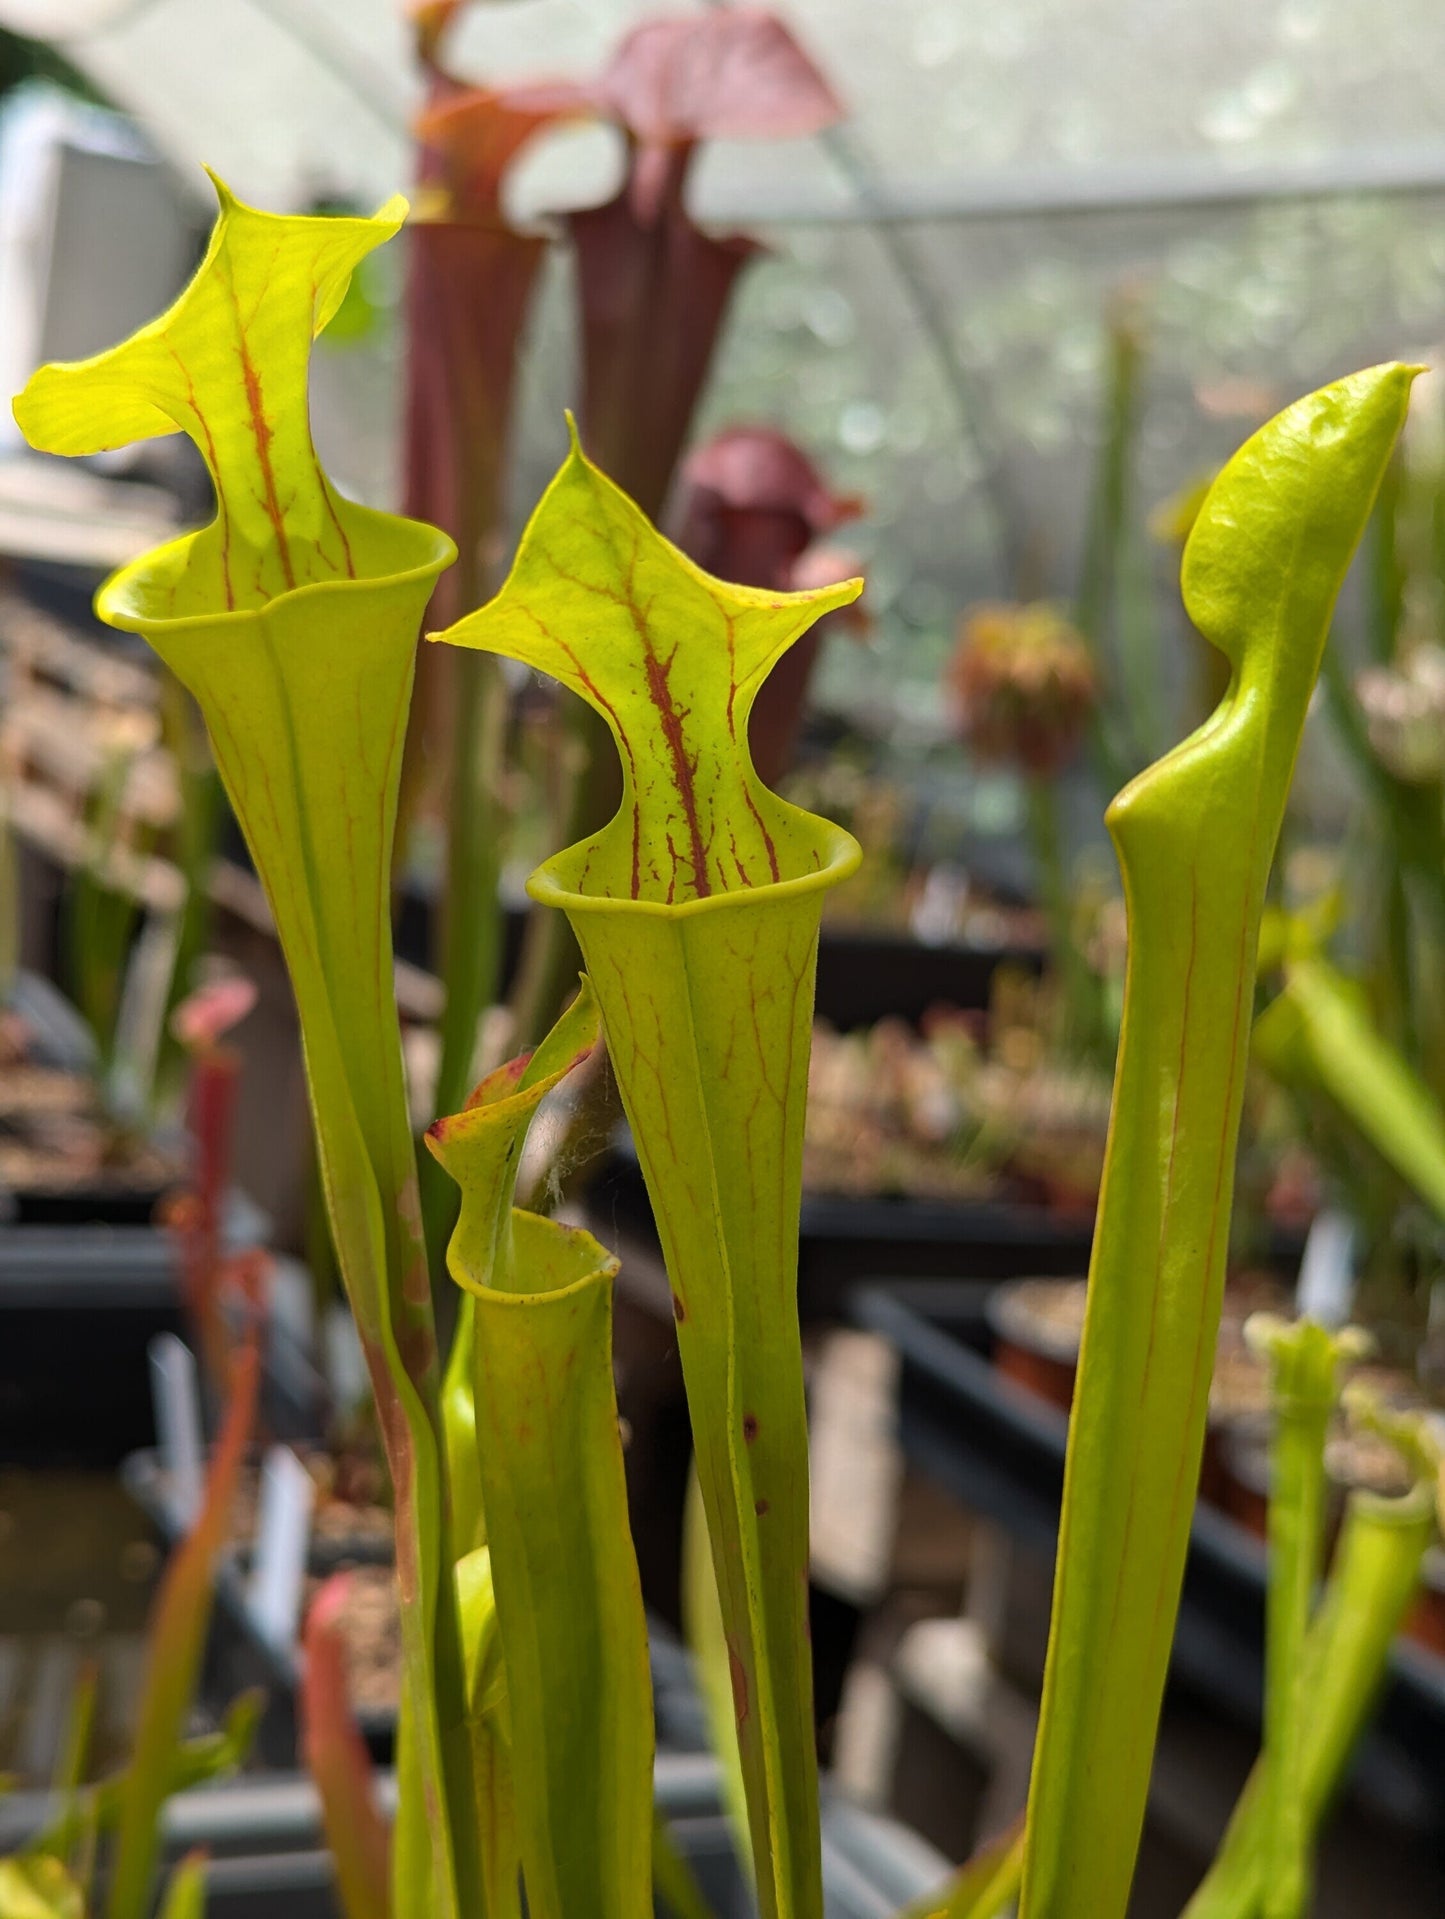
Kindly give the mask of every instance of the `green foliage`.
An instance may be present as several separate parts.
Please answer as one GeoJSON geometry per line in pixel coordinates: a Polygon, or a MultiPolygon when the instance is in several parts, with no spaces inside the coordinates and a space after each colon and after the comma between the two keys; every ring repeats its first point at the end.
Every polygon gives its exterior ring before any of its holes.
{"type": "Polygon", "coordinates": [[[1310,1852],[1303,1783],[1308,1716],[1306,1637],[1324,1556],[1325,1485],[1324,1450],[1329,1419],[1337,1401],[1340,1368],[1370,1350],[1369,1337],[1350,1327],[1336,1335],[1310,1320],[1288,1323],[1260,1314],[1245,1326],[1251,1345],[1269,1359],[1273,1413],[1268,1531],[1270,1555],[1266,1614],[1265,1789],[1268,1802],[1265,1919],[1299,1919],[1308,1900],[1310,1852]]]}
{"type": "Polygon", "coordinates": [[[87,797],[85,813],[85,854],[73,873],[65,907],[63,926],[66,968],[75,1003],[95,1042],[98,1086],[103,1100],[111,1104],[116,1092],[118,1025],[130,951],[141,913],[135,896],[118,883],[111,867],[123,826],[123,798],[135,756],[123,745],[109,754],[96,787],[87,797]]]}
{"type": "Polygon", "coordinates": [[[729,1654],[698,1475],[695,1469],[689,1473],[683,1520],[680,1588],[683,1625],[704,1707],[711,1744],[721,1775],[721,1796],[739,1858],[753,1868],[746,1790],[741,1766],[729,1654]]]}
{"type": "Polygon", "coordinates": [[[61,1861],[51,1856],[39,1855],[0,1860],[0,1912],[8,1919],[84,1919],[83,1893],[61,1861]]]}
{"type": "Polygon", "coordinates": [[[0,95],[31,82],[46,82],[84,100],[97,104],[104,104],[102,97],[86,77],[53,47],[5,28],[0,28],[0,95]]]}
{"type": "Polygon", "coordinates": [[[652,1870],[655,1891],[662,1910],[673,1919],[715,1919],[684,1853],[680,1850],[665,1819],[660,1812],[654,1812],[652,1870]]]}
{"type": "Polygon", "coordinates": [[[207,1861],[204,1854],[198,1853],[187,1857],[175,1870],[168,1883],[165,1895],[158,1913],[158,1919],[204,1919],[206,1890],[207,1861]]]}
{"type": "Polygon", "coordinates": [[[958,1872],[940,1893],[917,1902],[900,1915],[898,1919],[997,1919],[1017,1896],[1022,1876],[1025,1832],[1022,1815],[1009,1828],[978,1851],[958,1872]]]}
{"type": "Polygon", "coordinates": [[[207,948],[211,925],[210,882],[224,816],[223,794],[197,704],[171,673],[165,673],[160,688],[162,736],[177,771],[178,807],[169,848],[184,888],[174,934],[171,975],[156,1077],[163,1082],[182,1070],[182,1051],[169,1028],[169,1014],[198,984],[195,967],[207,948]]]}
{"type": "MultiPolygon", "coordinates": [[[[438,522],[457,544],[458,563],[439,584],[432,617],[449,620],[474,609],[490,588],[491,555],[503,551],[502,505],[520,339],[548,242],[540,232],[516,230],[505,216],[503,187],[519,151],[565,104],[518,104],[436,68],[418,130],[426,188],[407,254],[407,393],[405,439],[405,507],[410,514],[438,522]]],[[[435,1104],[444,1113],[460,1105],[472,1085],[479,1019],[495,996],[501,972],[503,923],[498,887],[510,818],[503,764],[509,694],[498,663],[484,656],[434,655],[421,661],[409,752],[408,798],[438,774],[446,799],[446,862],[435,965],[445,986],[435,1104]]],[[[420,1168],[428,1242],[438,1272],[455,1217],[455,1189],[432,1160],[420,1168]]],[[[548,1021],[560,1002],[560,991],[546,1011],[548,1021]]]]}
{"type": "Polygon", "coordinates": [[[1103,428],[1091,492],[1075,619],[1100,664],[1111,695],[1093,714],[1093,758],[1109,789],[1147,762],[1164,735],[1157,617],[1148,595],[1134,527],[1135,461],[1147,351],[1148,314],[1140,292],[1126,288],[1117,292],[1108,312],[1103,428]]]}
{"type": "MultiPolygon", "coordinates": [[[[1280,1886],[1277,1861],[1282,1837],[1308,1855],[1330,1800],[1341,1782],[1386,1669],[1391,1643],[1419,1587],[1421,1563],[1435,1532],[1431,1478],[1427,1467],[1406,1496],[1389,1498],[1352,1493],[1323,1597],[1314,1610],[1298,1659],[1295,1701],[1299,1716],[1286,1733],[1294,1744],[1293,1798],[1281,1828],[1278,1799],[1280,1767],[1268,1747],[1250,1774],[1212,1866],[1184,1912],[1183,1919],[1263,1919],[1271,1893],[1280,1886]]],[[[1277,1648],[1271,1645],[1271,1659],[1279,1666],[1277,1648]]]]}
{"type": "MultiPolygon", "coordinates": [[[[442,1388],[442,1420],[448,1484],[452,1499],[452,1536],[460,1559],[486,1543],[486,1529],[476,1462],[476,1417],[474,1387],[475,1353],[475,1313],[472,1295],[462,1288],[442,1388]]],[[[446,1177],[434,1154],[431,1163],[439,1177],[446,1177]]],[[[454,1221],[456,1207],[449,1212],[454,1221]]]]}
{"type": "Polygon", "coordinates": [[[233,1373],[230,1404],[207,1476],[203,1505],[197,1521],[167,1569],[151,1617],[146,1671],[132,1760],[120,1792],[116,1844],[106,1906],[107,1919],[144,1919],[149,1910],[159,1846],[158,1815],[169,1793],[174,1759],[197,1682],[209,1622],[216,1560],[228,1536],[242,1464],[251,1433],[259,1381],[259,1350],[254,1342],[242,1350],[233,1373]]]}
{"type": "Polygon", "coordinates": [[[1282,990],[1255,1022],[1253,1053],[1278,1078],[1309,1093],[1323,1093],[1439,1217],[1445,1220],[1445,1115],[1432,1092],[1401,1053],[1380,1032],[1361,993],[1324,958],[1309,956],[1288,963],[1282,990]]]}
{"type": "Polygon", "coordinates": [[[489,1919],[522,1919],[521,1854],[511,1756],[510,1718],[490,1552],[484,1545],[464,1556],[457,1565],[458,1593],[466,1658],[466,1718],[472,1749],[485,1911],[489,1919]]]}
{"type": "MultiPolygon", "coordinates": [[[[229,1531],[241,1464],[250,1438],[258,1380],[258,1352],[253,1343],[238,1359],[225,1421],[214,1450],[198,1519],[168,1565],[152,1610],[134,1750],[125,1771],[90,1788],[83,1787],[97,1698],[97,1668],[83,1670],[69,1710],[53,1784],[59,1815],[12,1857],[0,1860],[0,1914],[5,1919],[85,1919],[92,1912],[91,1887],[100,1841],[108,1841],[106,1919],[149,1919],[160,1852],[160,1815],[170,1795],[240,1764],[249,1749],[263,1702],[254,1694],[235,1701],[221,1732],[184,1744],[182,1730],[192,1702],[210,1617],[216,1557],[229,1531]]],[[[162,1919],[200,1919],[203,1881],[198,1864],[179,1869],[162,1904],[162,1919]]]]}
{"type": "MultiPolygon", "coordinates": [[[[265,1702],[261,1692],[241,1694],[228,1709],[221,1729],[175,1746],[170,1752],[164,1778],[163,1798],[206,1783],[240,1767],[250,1750],[265,1702]]],[[[91,1834],[100,1837],[115,1830],[130,1792],[130,1769],[76,1793],[55,1822],[36,1837],[26,1848],[27,1855],[48,1853],[64,1858],[91,1834]]]]}

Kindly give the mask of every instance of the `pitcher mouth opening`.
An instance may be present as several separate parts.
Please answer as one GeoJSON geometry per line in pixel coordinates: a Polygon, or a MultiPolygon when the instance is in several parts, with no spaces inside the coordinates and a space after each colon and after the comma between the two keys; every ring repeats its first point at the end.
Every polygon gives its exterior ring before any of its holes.
{"type": "Polygon", "coordinates": [[[673,918],[735,908],[751,900],[779,900],[827,890],[856,873],[862,859],[862,847],[847,830],[797,808],[787,808],[798,824],[806,822],[813,831],[788,865],[795,869],[761,884],[739,884],[672,901],[585,888],[584,875],[612,824],[601,833],[558,853],[537,867],[526,882],[526,891],[536,902],[572,913],[628,913],[673,918]]]}
{"type": "MultiPolygon", "coordinates": [[[[107,578],[95,598],[97,617],[120,630],[146,632],[173,626],[217,625],[261,617],[280,606],[314,596],[425,582],[438,576],[457,556],[451,537],[427,524],[347,502],[343,505],[355,564],[351,573],[322,569],[275,594],[240,588],[226,563],[222,519],[182,534],[142,554],[107,578]]],[[[299,538],[292,543],[292,552],[314,562],[320,548],[299,538]]]]}
{"type": "Polygon", "coordinates": [[[527,1285],[507,1288],[486,1284],[457,1282],[491,1308],[524,1313],[542,1306],[559,1304],[598,1284],[609,1287],[620,1269],[620,1261],[587,1230],[517,1208],[510,1214],[517,1270],[527,1275],[527,1285]]]}

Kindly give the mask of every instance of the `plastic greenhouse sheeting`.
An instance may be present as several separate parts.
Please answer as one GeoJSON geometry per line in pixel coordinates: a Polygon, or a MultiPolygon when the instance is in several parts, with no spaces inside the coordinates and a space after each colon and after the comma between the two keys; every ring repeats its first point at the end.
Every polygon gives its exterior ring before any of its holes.
{"type": "MultiPolygon", "coordinates": [[[[853,128],[890,192],[942,208],[987,184],[1059,185],[1091,170],[1124,178],[1184,165],[1189,177],[1280,163],[1371,171],[1383,154],[1410,169],[1436,170],[1442,147],[1436,78],[1445,64],[1445,13],[1434,0],[1399,0],[1382,15],[1374,0],[1278,0],[1245,9],[1224,0],[1020,0],[1006,8],[927,0],[780,0],[775,5],[826,68],[854,113],[853,128]]],[[[162,148],[189,172],[203,156],[232,178],[239,191],[276,206],[300,204],[322,192],[380,197],[408,176],[406,122],[416,94],[400,0],[0,0],[0,22],[56,44],[109,95],[144,121],[162,148]]],[[[634,21],[687,6],[650,0],[476,0],[456,32],[457,63],[479,79],[586,72],[634,21]]],[[[824,150],[802,142],[788,150],[730,147],[711,155],[699,181],[699,209],[720,216],[834,211],[850,206],[854,191],[824,150]]]]}
{"type": "MultiPolygon", "coordinates": [[[[697,432],[742,419],[773,421],[809,449],[838,488],[868,497],[870,517],[850,534],[868,570],[873,647],[831,646],[821,675],[824,703],[927,743],[947,723],[936,689],[960,609],[983,596],[1074,593],[1101,423],[1106,306],[1122,286],[1140,292],[1145,362],[1131,563],[1158,643],[1192,673],[1172,578],[1176,557],[1142,533],[1149,508],[1223,458],[1268,410],[1325,379],[1383,356],[1424,354],[1445,337],[1445,137],[1438,106],[1445,14],[1438,0],[1400,0],[1383,16],[1371,0],[1018,0],[1006,9],[949,0],[774,0],[851,110],[842,139],[708,147],[696,172],[694,208],[702,218],[756,228],[773,248],[744,277],[697,432]]],[[[142,125],[196,187],[203,157],[258,203],[293,208],[330,194],[374,203],[410,179],[408,120],[418,94],[400,0],[0,0],[0,21],[50,40],[142,125]]],[[[452,64],[478,80],[591,72],[630,24],[663,11],[701,11],[661,0],[477,0],[461,17],[452,64]]],[[[385,500],[394,475],[394,342],[364,359],[323,356],[318,372],[328,451],[352,491],[385,500]]],[[[577,397],[566,272],[553,263],[522,380],[515,500],[527,504],[556,462],[562,404],[577,397]]],[[[565,133],[518,169],[523,210],[604,199],[615,177],[616,151],[599,131],[565,133]]]]}

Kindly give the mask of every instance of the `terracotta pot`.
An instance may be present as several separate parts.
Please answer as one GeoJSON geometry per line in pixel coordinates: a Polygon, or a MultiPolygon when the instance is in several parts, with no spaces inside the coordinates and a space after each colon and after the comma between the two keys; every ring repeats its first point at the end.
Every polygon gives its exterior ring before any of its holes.
{"type": "Polygon", "coordinates": [[[1242,1333],[1243,1315],[1231,1314],[1227,1307],[1221,1325],[1214,1375],[1211,1380],[1208,1417],[1200,1480],[1199,1496],[1224,1511],[1235,1513],[1240,1503],[1252,1511],[1253,1494],[1247,1486],[1236,1485],[1232,1458],[1237,1437],[1242,1445],[1252,1439],[1262,1423],[1267,1432],[1268,1406],[1268,1370],[1246,1349],[1242,1333]]]}
{"type": "Polygon", "coordinates": [[[1269,1419],[1267,1412],[1248,1417],[1242,1416],[1215,1430],[1214,1455],[1217,1462],[1216,1505],[1260,1539],[1266,1539],[1270,1482],[1269,1419]]]}
{"type": "Polygon", "coordinates": [[[1215,1364],[1210,1386],[1208,1419],[1199,1486],[1199,1498],[1248,1522],[1259,1493],[1252,1483],[1236,1483],[1231,1462],[1231,1435],[1242,1429],[1250,1441],[1269,1412],[1268,1368],[1249,1350],[1244,1337],[1244,1324],[1255,1311],[1290,1313],[1290,1290],[1276,1273],[1249,1268],[1228,1277],[1222,1308],[1215,1364]]]}
{"type": "Polygon", "coordinates": [[[1445,1656],[1445,1549],[1437,1546],[1427,1553],[1424,1564],[1421,1591],[1404,1627],[1406,1635],[1438,1654],[1445,1656]]]}

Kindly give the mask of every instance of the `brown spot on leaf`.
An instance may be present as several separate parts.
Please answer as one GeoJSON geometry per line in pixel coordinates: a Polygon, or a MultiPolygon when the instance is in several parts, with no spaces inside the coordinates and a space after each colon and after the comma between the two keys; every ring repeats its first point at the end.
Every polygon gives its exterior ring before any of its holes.
{"type": "Polygon", "coordinates": [[[750,1412],[744,1415],[742,1423],[742,1432],[746,1443],[751,1445],[757,1436],[759,1425],[756,1415],[750,1412]]]}
{"type": "Polygon", "coordinates": [[[397,1338],[398,1352],[408,1376],[414,1383],[424,1380],[434,1365],[436,1354],[434,1334],[429,1324],[407,1326],[399,1330],[397,1338]]]}
{"type": "Polygon", "coordinates": [[[673,1317],[676,1323],[681,1324],[686,1320],[687,1316],[685,1305],[679,1294],[675,1291],[671,1295],[673,1317]]]}
{"type": "Polygon", "coordinates": [[[760,1517],[766,1515],[769,1510],[769,1501],[765,1498],[756,1500],[754,1509],[756,1515],[760,1517]]]}
{"type": "Polygon", "coordinates": [[[750,1708],[749,1688],[746,1667],[734,1643],[729,1639],[728,1644],[729,1667],[736,1723],[740,1728],[747,1719],[750,1708]]]}

